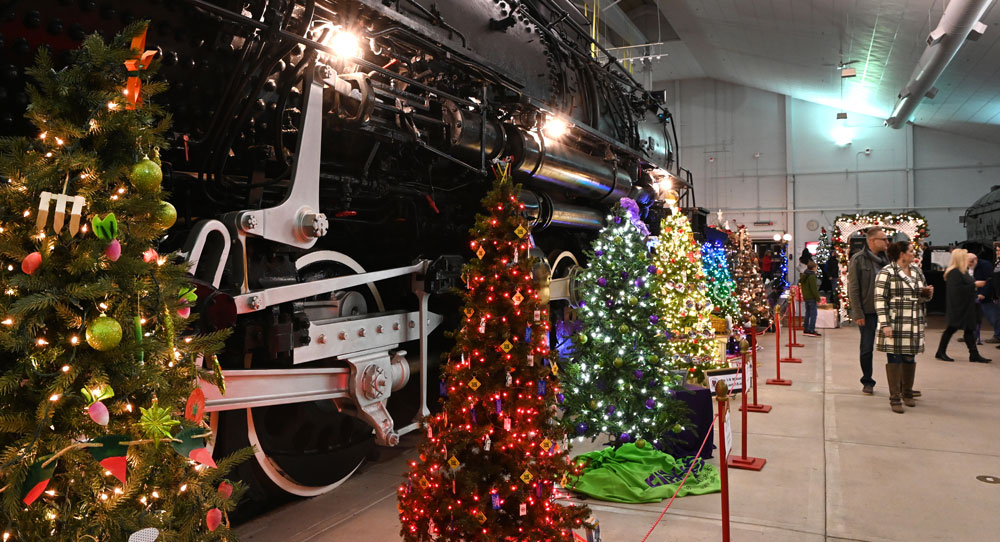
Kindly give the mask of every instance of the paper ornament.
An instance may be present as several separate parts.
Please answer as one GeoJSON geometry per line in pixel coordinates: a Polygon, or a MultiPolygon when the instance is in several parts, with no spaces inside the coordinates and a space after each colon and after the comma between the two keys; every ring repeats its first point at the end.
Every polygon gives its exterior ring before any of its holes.
{"type": "Polygon", "coordinates": [[[219,526],[222,522],[222,511],[217,508],[211,508],[206,515],[206,525],[210,531],[214,532],[219,526]]]}
{"type": "Polygon", "coordinates": [[[71,238],[79,232],[82,212],[87,200],[82,196],[70,196],[63,194],[56,195],[44,190],[40,195],[40,200],[36,222],[36,230],[43,231],[46,227],[50,211],[50,205],[52,201],[56,201],[56,206],[53,221],[53,228],[56,234],[60,234],[65,222],[67,204],[72,203],[70,214],[69,231],[71,238]]]}
{"type": "Polygon", "coordinates": [[[174,449],[181,455],[202,464],[215,468],[217,468],[211,454],[207,449],[205,438],[196,436],[205,432],[205,428],[195,427],[191,427],[183,430],[174,437],[177,441],[171,443],[174,449]]]}
{"type": "Polygon", "coordinates": [[[21,266],[22,271],[26,274],[31,275],[39,268],[42,262],[42,257],[41,253],[36,251],[31,253],[23,259],[21,266]]]}
{"type": "Polygon", "coordinates": [[[102,446],[88,448],[89,453],[102,467],[108,471],[123,484],[127,483],[127,457],[128,446],[119,443],[129,441],[129,437],[125,435],[109,435],[94,439],[90,442],[101,444],[102,446]]]}
{"type": "Polygon", "coordinates": [[[187,401],[184,415],[186,419],[196,423],[200,422],[204,416],[205,404],[205,396],[203,391],[200,387],[196,387],[191,393],[187,401]]]}
{"type": "Polygon", "coordinates": [[[232,496],[233,492],[233,486],[229,483],[223,480],[219,485],[217,491],[218,496],[223,499],[228,499],[232,496]]]}
{"type": "Polygon", "coordinates": [[[44,492],[52,477],[59,461],[53,461],[43,468],[42,464],[53,456],[47,455],[38,459],[29,469],[28,474],[23,487],[26,490],[22,499],[25,505],[31,505],[44,492]]]}
{"type": "Polygon", "coordinates": [[[158,529],[152,527],[148,527],[134,533],[129,537],[128,542],[156,542],[160,533],[158,529]]]}

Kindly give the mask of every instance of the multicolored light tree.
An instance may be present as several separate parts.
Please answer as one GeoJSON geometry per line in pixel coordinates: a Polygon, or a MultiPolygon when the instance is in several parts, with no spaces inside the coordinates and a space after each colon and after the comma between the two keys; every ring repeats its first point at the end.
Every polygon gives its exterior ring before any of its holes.
{"type": "Polygon", "coordinates": [[[750,322],[752,317],[762,322],[769,319],[769,310],[763,281],[752,242],[745,228],[741,225],[737,231],[729,235],[728,252],[736,288],[736,297],[741,312],[740,323],[750,322]]]}
{"type": "Polygon", "coordinates": [[[406,484],[398,488],[401,533],[405,541],[513,542],[526,540],[571,541],[573,528],[582,527],[590,512],[586,507],[571,507],[553,502],[554,484],[578,469],[558,443],[565,435],[555,418],[559,366],[548,350],[549,315],[547,305],[541,302],[532,275],[533,259],[527,256],[531,245],[528,226],[515,195],[517,191],[505,169],[499,172],[493,189],[482,202],[488,214],[478,215],[469,246],[476,255],[463,270],[467,281],[463,325],[455,336],[456,344],[444,369],[447,393],[442,413],[424,420],[428,437],[421,443],[419,460],[412,462],[406,484]]]}
{"type": "Polygon", "coordinates": [[[202,541],[232,539],[224,513],[233,508],[242,488],[220,480],[229,468],[253,454],[249,449],[216,465],[206,445],[212,432],[206,422],[203,393],[195,386],[200,377],[221,385],[221,377],[201,369],[198,362],[220,347],[226,333],[198,336],[188,329],[193,293],[185,267],[152,249],[176,217],[160,189],[162,175],[155,150],[163,145],[169,121],[153,100],[165,86],[147,79],[132,75],[153,52],[143,53],[145,24],[132,24],[108,45],[97,34],[87,38],[69,66],[58,70],[44,49],[29,74],[35,80],[27,116],[38,129],[37,138],[7,138],[0,146],[0,276],[0,481],[4,541],[153,539],[202,541]]]}
{"type": "Polygon", "coordinates": [[[660,357],[665,339],[657,298],[657,268],[652,262],[646,243],[648,231],[639,218],[636,203],[626,198],[614,207],[594,244],[588,267],[579,277],[580,290],[586,293],[579,311],[579,320],[584,326],[574,340],[573,364],[567,364],[565,382],[564,421],[577,435],[595,438],[601,434],[608,434],[613,445],[645,440],[660,448],[668,431],[679,432],[688,412],[682,403],[672,397],[674,390],[683,387],[683,377],[669,374],[670,364],[660,357]]]}
{"type": "Polygon", "coordinates": [[[705,273],[708,287],[708,296],[712,303],[716,314],[724,317],[728,316],[736,319],[740,318],[741,312],[735,295],[736,287],[732,274],[730,273],[725,246],[720,242],[705,242],[701,248],[703,269],[705,273]]]}
{"type": "Polygon", "coordinates": [[[665,345],[666,362],[673,367],[686,367],[700,379],[704,370],[717,367],[722,361],[717,359],[713,328],[710,319],[713,306],[707,295],[708,290],[701,261],[701,251],[693,235],[689,220],[676,206],[671,205],[672,214],[663,220],[653,260],[658,270],[662,270],[659,279],[660,294],[657,298],[660,304],[660,317],[665,327],[667,339],[665,345]]]}

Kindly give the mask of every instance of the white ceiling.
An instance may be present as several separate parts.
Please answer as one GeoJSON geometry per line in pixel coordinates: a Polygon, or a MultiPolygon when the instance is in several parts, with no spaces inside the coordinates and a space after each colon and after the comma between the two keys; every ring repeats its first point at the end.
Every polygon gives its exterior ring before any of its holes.
{"type": "MultiPolygon", "coordinates": [[[[665,54],[661,59],[652,59],[653,81],[661,82],[677,79],[709,77],[885,119],[891,112],[900,90],[906,85],[926,44],[927,33],[938,24],[946,0],[622,0],[585,0],[591,6],[600,1],[601,26],[616,46],[646,36],[646,43],[664,42],[660,45],[626,50],[634,56],[665,54]],[[856,60],[857,77],[841,79],[838,62],[856,60]],[[657,6],[664,17],[657,26],[655,14],[657,6]]],[[[913,114],[912,123],[977,138],[1000,142],[1000,10],[994,2],[983,19],[988,31],[977,41],[967,41],[936,84],[940,93],[933,99],[924,99],[913,114]]]]}

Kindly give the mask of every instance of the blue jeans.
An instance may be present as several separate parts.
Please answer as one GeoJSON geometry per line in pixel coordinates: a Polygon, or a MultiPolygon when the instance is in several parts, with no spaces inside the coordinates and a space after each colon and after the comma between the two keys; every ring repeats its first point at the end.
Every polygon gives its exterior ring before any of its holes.
{"type": "Polygon", "coordinates": [[[915,363],[915,356],[909,355],[887,353],[888,363],[915,363]]]}
{"type": "Polygon", "coordinates": [[[807,333],[816,333],[815,327],[818,313],[817,306],[817,301],[813,300],[804,300],[805,307],[805,311],[803,327],[803,331],[807,333]]]}
{"type": "Polygon", "coordinates": [[[1000,306],[994,301],[985,301],[980,305],[986,318],[990,323],[993,328],[993,337],[1000,340],[1000,306]]]}
{"type": "Polygon", "coordinates": [[[878,323],[877,313],[868,314],[864,314],[865,324],[858,327],[861,334],[860,353],[860,363],[863,375],[860,381],[863,385],[874,386],[876,383],[872,376],[872,370],[873,355],[878,323]]]}

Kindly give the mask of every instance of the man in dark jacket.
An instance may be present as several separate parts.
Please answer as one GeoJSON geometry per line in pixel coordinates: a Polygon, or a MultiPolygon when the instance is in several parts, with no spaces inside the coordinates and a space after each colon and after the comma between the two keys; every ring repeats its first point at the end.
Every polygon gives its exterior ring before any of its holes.
{"type": "Polygon", "coordinates": [[[984,342],[991,343],[1000,343],[1000,310],[998,310],[997,300],[993,278],[994,272],[994,266],[989,260],[977,258],[976,266],[973,269],[973,278],[977,281],[986,281],[986,286],[977,289],[977,300],[984,316],[990,324],[993,329],[991,338],[987,338],[984,342]]]}
{"type": "Polygon", "coordinates": [[[877,316],[874,299],[875,279],[880,270],[888,264],[884,254],[889,244],[888,236],[882,228],[872,227],[866,233],[866,248],[852,256],[848,266],[848,300],[851,319],[857,323],[861,334],[860,353],[860,361],[862,376],[863,393],[871,395],[874,391],[875,380],[872,375],[872,365],[874,346],[877,330],[877,316]]]}

